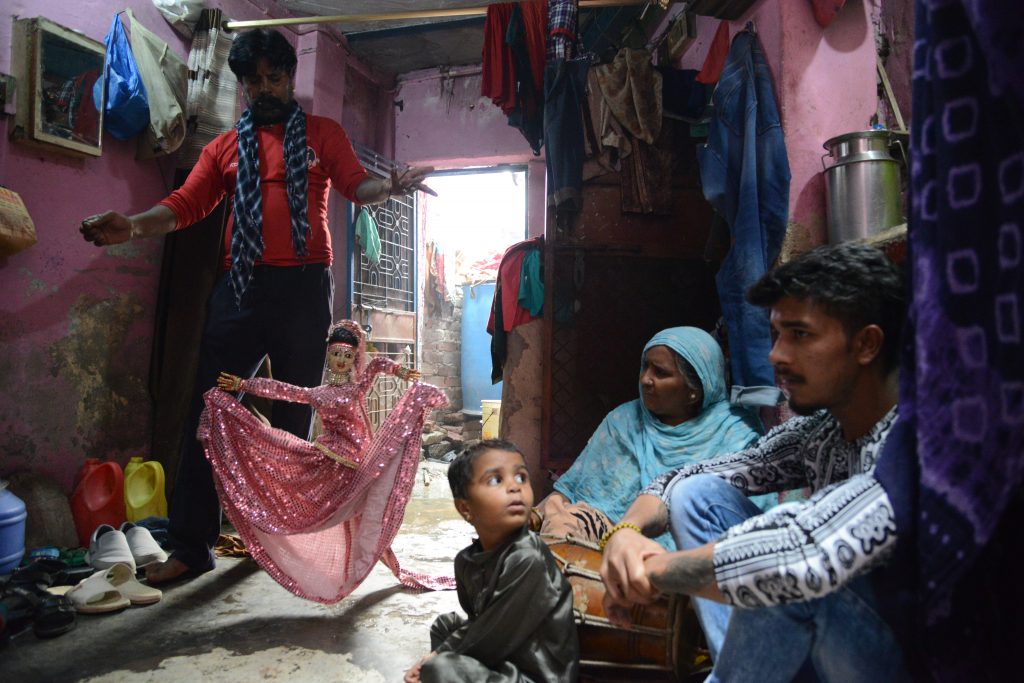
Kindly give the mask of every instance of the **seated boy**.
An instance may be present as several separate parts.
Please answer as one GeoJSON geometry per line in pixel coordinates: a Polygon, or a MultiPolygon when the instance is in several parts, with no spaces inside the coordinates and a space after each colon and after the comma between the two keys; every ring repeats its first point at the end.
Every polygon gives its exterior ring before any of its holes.
{"type": "Polygon", "coordinates": [[[462,452],[449,466],[448,476],[457,511],[475,528],[479,538],[455,557],[455,572],[459,602],[469,619],[454,612],[438,616],[431,628],[431,652],[405,674],[406,683],[529,681],[577,681],[579,649],[572,608],[572,590],[543,541],[526,527],[534,498],[523,453],[512,443],[501,440],[486,440],[462,452]]]}

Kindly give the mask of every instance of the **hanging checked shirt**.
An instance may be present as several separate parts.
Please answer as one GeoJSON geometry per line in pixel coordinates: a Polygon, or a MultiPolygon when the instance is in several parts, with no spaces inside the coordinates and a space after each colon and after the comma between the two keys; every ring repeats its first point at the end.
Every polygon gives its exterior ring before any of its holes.
{"type": "Polygon", "coordinates": [[[852,443],[844,440],[839,422],[826,411],[792,419],[775,428],[748,449],[684,467],[665,474],[652,482],[642,493],[658,496],[668,505],[673,484],[687,477],[704,473],[718,475],[749,496],[808,486],[815,492],[807,501],[783,503],[730,529],[714,546],[715,580],[729,603],[739,607],[761,607],[822,597],[886,558],[897,540],[892,502],[873,475],[875,464],[898,414],[895,405],[867,434],[852,443]]]}

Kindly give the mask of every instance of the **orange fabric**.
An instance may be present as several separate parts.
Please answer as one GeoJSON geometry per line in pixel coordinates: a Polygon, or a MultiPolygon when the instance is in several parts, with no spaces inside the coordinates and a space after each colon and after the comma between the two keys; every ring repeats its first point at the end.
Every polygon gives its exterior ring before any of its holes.
{"type": "MultiPolygon", "coordinates": [[[[310,232],[307,241],[308,256],[301,258],[296,255],[292,242],[283,151],[284,124],[257,128],[260,176],[264,219],[264,250],[256,265],[290,266],[314,263],[330,264],[332,260],[331,240],[328,225],[328,194],[333,185],[351,201],[355,202],[355,190],[368,175],[359,163],[345,132],[339,124],[328,118],[307,115],[307,141],[309,198],[308,213],[310,232]]],[[[217,137],[205,147],[196,165],[182,186],[161,202],[175,213],[179,230],[206,217],[226,195],[234,195],[238,159],[237,134],[234,129],[217,137]]],[[[224,244],[225,268],[230,268],[230,249],[233,217],[225,230],[224,244]]]]}

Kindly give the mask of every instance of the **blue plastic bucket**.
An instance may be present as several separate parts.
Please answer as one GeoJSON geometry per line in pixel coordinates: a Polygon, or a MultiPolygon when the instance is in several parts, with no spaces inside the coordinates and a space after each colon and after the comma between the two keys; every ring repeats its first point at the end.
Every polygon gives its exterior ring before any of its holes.
{"type": "Polygon", "coordinates": [[[20,563],[24,554],[25,526],[27,515],[26,507],[23,501],[7,489],[5,484],[0,484],[0,574],[7,574],[14,570],[20,563]]]}
{"type": "Polygon", "coordinates": [[[461,339],[461,378],[463,394],[463,412],[480,415],[482,400],[500,400],[502,396],[502,383],[491,384],[491,372],[492,366],[490,349],[491,337],[486,330],[495,290],[495,282],[474,285],[463,284],[464,297],[463,301],[461,339]]]}

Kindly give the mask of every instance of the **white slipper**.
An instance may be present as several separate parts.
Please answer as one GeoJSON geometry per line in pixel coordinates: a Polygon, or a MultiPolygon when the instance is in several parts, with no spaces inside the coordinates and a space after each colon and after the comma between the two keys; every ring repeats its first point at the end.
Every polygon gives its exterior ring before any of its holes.
{"type": "Polygon", "coordinates": [[[120,526],[120,531],[124,534],[136,567],[140,568],[155,562],[165,562],[169,556],[157,543],[148,529],[126,521],[120,526]]]}
{"type": "Polygon", "coordinates": [[[153,604],[160,601],[162,597],[162,591],[158,589],[140,583],[135,577],[135,572],[126,564],[118,564],[109,568],[104,574],[104,579],[134,605],[144,605],[153,604]]]}
{"type": "MultiPolygon", "coordinates": [[[[88,614],[106,613],[120,610],[131,606],[131,601],[126,597],[106,579],[106,571],[101,571],[83,580],[65,594],[78,612],[88,614]]],[[[130,568],[126,565],[121,565],[130,572],[130,568]]]]}
{"type": "Polygon", "coordinates": [[[90,545],[86,558],[88,564],[97,569],[106,569],[118,563],[127,563],[134,572],[136,566],[132,552],[124,533],[107,524],[102,524],[95,529],[90,540],[90,545]]]}

